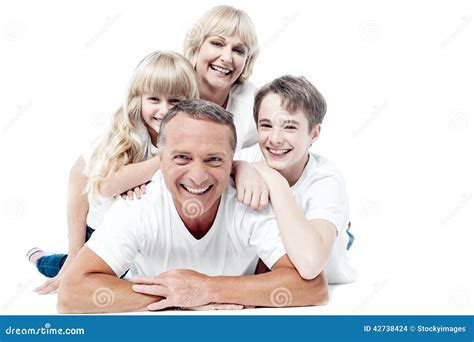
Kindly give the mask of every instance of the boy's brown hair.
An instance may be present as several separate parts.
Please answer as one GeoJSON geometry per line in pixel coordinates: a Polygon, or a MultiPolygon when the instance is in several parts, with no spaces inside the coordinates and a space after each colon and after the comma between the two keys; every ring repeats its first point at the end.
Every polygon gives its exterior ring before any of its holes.
{"type": "Polygon", "coordinates": [[[303,76],[298,76],[286,75],[278,78],[260,88],[255,95],[254,110],[254,119],[258,125],[258,114],[263,98],[271,92],[280,96],[282,108],[291,113],[301,110],[305,115],[308,120],[310,132],[317,124],[321,124],[326,113],[327,107],[326,101],[319,91],[303,76]]]}

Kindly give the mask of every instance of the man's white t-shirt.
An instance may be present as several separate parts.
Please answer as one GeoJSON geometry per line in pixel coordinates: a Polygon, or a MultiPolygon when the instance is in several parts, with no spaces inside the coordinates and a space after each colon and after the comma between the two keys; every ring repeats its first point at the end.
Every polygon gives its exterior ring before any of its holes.
{"type": "Polygon", "coordinates": [[[242,84],[236,84],[231,88],[227,105],[226,110],[233,114],[234,123],[237,135],[237,145],[236,150],[239,151],[240,149],[254,145],[258,141],[258,137],[256,125],[253,116],[254,97],[257,89],[251,82],[246,82],[242,84]]]}
{"type": "Polygon", "coordinates": [[[158,171],[147,188],[147,194],[140,200],[117,200],[107,213],[101,227],[91,238],[86,245],[109,265],[118,276],[124,274],[134,263],[135,273],[142,275],[157,275],[163,272],[175,269],[190,269],[209,275],[234,275],[253,274],[258,255],[270,269],[286,252],[282,243],[274,214],[270,207],[260,212],[249,209],[237,201],[235,188],[230,184],[222,195],[214,223],[206,235],[199,240],[193,237],[184,225],[173,202],[171,194],[165,184],[161,171],[158,171]]]}
{"type": "MultiPolygon", "coordinates": [[[[356,273],[350,263],[346,252],[346,248],[350,238],[346,232],[349,222],[349,203],[345,188],[345,182],[341,173],[331,161],[317,154],[310,152],[308,162],[302,174],[297,182],[291,187],[291,191],[297,203],[303,211],[307,220],[324,219],[334,224],[337,230],[337,236],[330,256],[324,270],[330,284],[336,284],[353,282],[356,278],[356,273]]],[[[239,160],[243,160],[251,163],[265,159],[258,145],[253,146],[242,150],[236,153],[234,159],[239,160]]]]}

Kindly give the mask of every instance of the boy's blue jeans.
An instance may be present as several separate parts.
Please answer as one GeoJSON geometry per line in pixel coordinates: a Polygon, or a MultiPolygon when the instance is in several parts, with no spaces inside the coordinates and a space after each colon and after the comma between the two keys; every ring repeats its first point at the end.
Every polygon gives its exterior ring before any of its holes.
{"type": "MultiPolygon", "coordinates": [[[[44,256],[38,259],[36,266],[40,273],[47,277],[54,277],[58,274],[67,258],[67,254],[55,254],[51,255],[44,256]]],[[[86,236],[85,241],[87,242],[95,230],[87,226],[86,236]]]]}

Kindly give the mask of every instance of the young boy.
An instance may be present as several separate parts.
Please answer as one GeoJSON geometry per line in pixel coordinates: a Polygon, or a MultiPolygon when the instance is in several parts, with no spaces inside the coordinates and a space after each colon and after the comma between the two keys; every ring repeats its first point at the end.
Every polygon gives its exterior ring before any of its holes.
{"type": "Polygon", "coordinates": [[[245,149],[236,154],[235,159],[251,162],[267,183],[271,203],[279,224],[281,236],[289,257],[303,278],[312,279],[324,270],[330,284],[354,282],[356,275],[346,256],[346,250],[352,242],[352,236],[347,230],[349,226],[349,209],[344,180],[341,174],[329,160],[309,151],[310,146],[318,139],[326,109],[326,102],[316,88],[303,77],[296,77],[287,75],[276,79],[259,89],[255,97],[254,114],[259,136],[259,145],[245,149]]]}

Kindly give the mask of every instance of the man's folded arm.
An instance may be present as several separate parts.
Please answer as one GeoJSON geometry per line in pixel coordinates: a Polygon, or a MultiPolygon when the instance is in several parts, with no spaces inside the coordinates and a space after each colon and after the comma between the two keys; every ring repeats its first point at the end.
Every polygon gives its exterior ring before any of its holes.
{"type": "Polygon", "coordinates": [[[329,299],[327,281],[324,273],[319,274],[317,277],[311,280],[304,280],[292,264],[286,254],[273,265],[271,272],[255,275],[230,277],[226,276],[211,277],[208,288],[213,302],[222,303],[233,303],[252,306],[278,307],[326,305],[329,299]]]}
{"type": "Polygon", "coordinates": [[[59,313],[103,313],[116,312],[145,311],[148,304],[155,302],[162,297],[140,294],[132,291],[132,284],[117,277],[109,265],[89,248],[85,245],[77,255],[73,263],[64,275],[59,290],[57,308],[59,313]]]}

